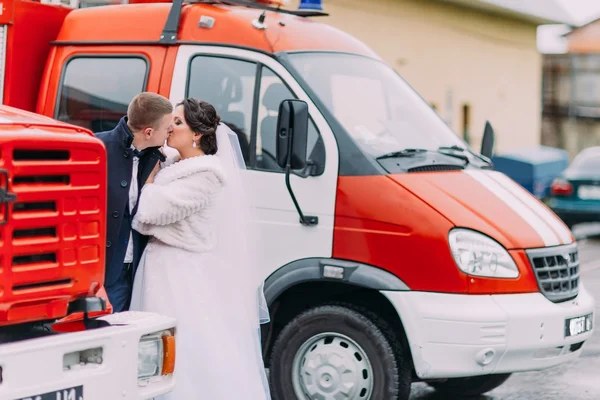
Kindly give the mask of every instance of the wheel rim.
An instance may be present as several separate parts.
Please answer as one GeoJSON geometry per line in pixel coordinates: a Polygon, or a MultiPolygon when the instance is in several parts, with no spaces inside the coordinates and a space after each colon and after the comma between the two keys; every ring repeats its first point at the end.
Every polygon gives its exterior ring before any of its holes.
{"type": "Polygon", "coordinates": [[[370,398],[373,388],[373,370],[365,351],[355,341],[344,335],[338,333],[328,332],[313,336],[302,345],[294,357],[292,373],[292,380],[295,393],[298,399],[323,400],[365,400],[370,398]]]}

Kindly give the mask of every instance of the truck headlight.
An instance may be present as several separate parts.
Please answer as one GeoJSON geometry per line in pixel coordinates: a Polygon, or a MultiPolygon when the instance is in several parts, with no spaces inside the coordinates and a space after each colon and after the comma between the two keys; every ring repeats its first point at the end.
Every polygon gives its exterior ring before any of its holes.
{"type": "Polygon", "coordinates": [[[463,229],[455,229],[449,232],[449,243],[452,255],[459,269],[469,275],[498,278],[515,278],[519,276],[519,271],[513,259],[504,247],[486,235],[471,230],[463,229]]]}
{"type": "Polygon", "coordinates": [[[141,337],[138,348],[138,381],[142,381],[157,376],[170,374],[174,372],[175,360],[175,337],[172,331],[169,330],[147,335],[141,337]]]}

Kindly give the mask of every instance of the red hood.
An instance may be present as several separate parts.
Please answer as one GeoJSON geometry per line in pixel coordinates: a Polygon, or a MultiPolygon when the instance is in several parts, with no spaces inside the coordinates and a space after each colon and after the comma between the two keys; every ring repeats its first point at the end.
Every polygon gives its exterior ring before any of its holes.
{"type": "Polygon", "coordinates": [[[556,215],[518,184],[503,174],[496,171],[467,170],[454,172],[421,173],[390,175],[390,178],[420,198],[458,227],[464,227],[476,230],[491,236],[509,249],[518,249],[535,248],[573,243],[574,238],[571,232],[556,215]]]}

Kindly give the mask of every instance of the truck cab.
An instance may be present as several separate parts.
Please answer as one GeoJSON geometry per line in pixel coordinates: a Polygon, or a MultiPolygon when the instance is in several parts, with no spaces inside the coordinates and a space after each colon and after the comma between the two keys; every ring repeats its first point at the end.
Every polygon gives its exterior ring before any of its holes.
{"type": "Polygon", "coordinates": [[[224,122],[237,133],[247,166],[244,176],[251,189],[250,198],[256,217],[254,228],[258,238],[272,323],[263,330],[263,350],[274,399],[346,398],[351,399],[408,399],[412,382],[423,381],[454,397],[485,393],[503,383],[512,373],[547,368],[575,359],[592,334],[595,301],[580,280],[577,245],[571,232],[552,212],[512,180],[493,170],[487,150],[480,154],[464,143],[402,78],[373,51],[350,35],[307,17],[323,17],[321,10],[285,10],[267,1],[198,1],[183,5],[180,1],[100,6],[73,10],[66,15],[49,47],[35,112],[97,132],[112,128],[126,112],[128,102],[140,91],[158,92],[176,103],[189,96],[213,103],[224,122]],[[290,100],[302,103],[305,127],[295,132],[300,148],[285,147],[281,129],[287,119],[281,116],[290,100]],[[285,166],[291,150],[301,160],[285,166]]]}

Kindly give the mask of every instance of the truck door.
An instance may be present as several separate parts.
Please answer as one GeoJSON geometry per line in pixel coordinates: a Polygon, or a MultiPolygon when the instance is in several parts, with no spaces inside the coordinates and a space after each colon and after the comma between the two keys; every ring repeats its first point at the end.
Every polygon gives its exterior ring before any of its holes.
{"type": "Polygon", "coordinates": [[[212,103],[224,122],[238,134],[247,166],[245,177],[249,183],[249,195],[257,220],[254,225],[261,238],[261,249],[265,278],[276,269],[290,262],[307,257],[331,257],[338,164],[337,146],[332,132],[323,117],[304,91],[283,66],[273,58],[261,53],[235,48],[192,45],[181,45],[178,51],[174,68],[170,93],[170,100],[176,104],[186,97],[193,97],[212,103]],[[283,99],[295,98],[307,101],[310,113],[309,136],[307,155],[315,164],[314,172],[309,176],[303,177],[292,175],[291,185],[304,214],[318,217],[318,224],[314,226],[303,226],[299,221],[299,216],[286,187],[284,171],[275,162],[275,136],[279,105],[283,99]]]}

